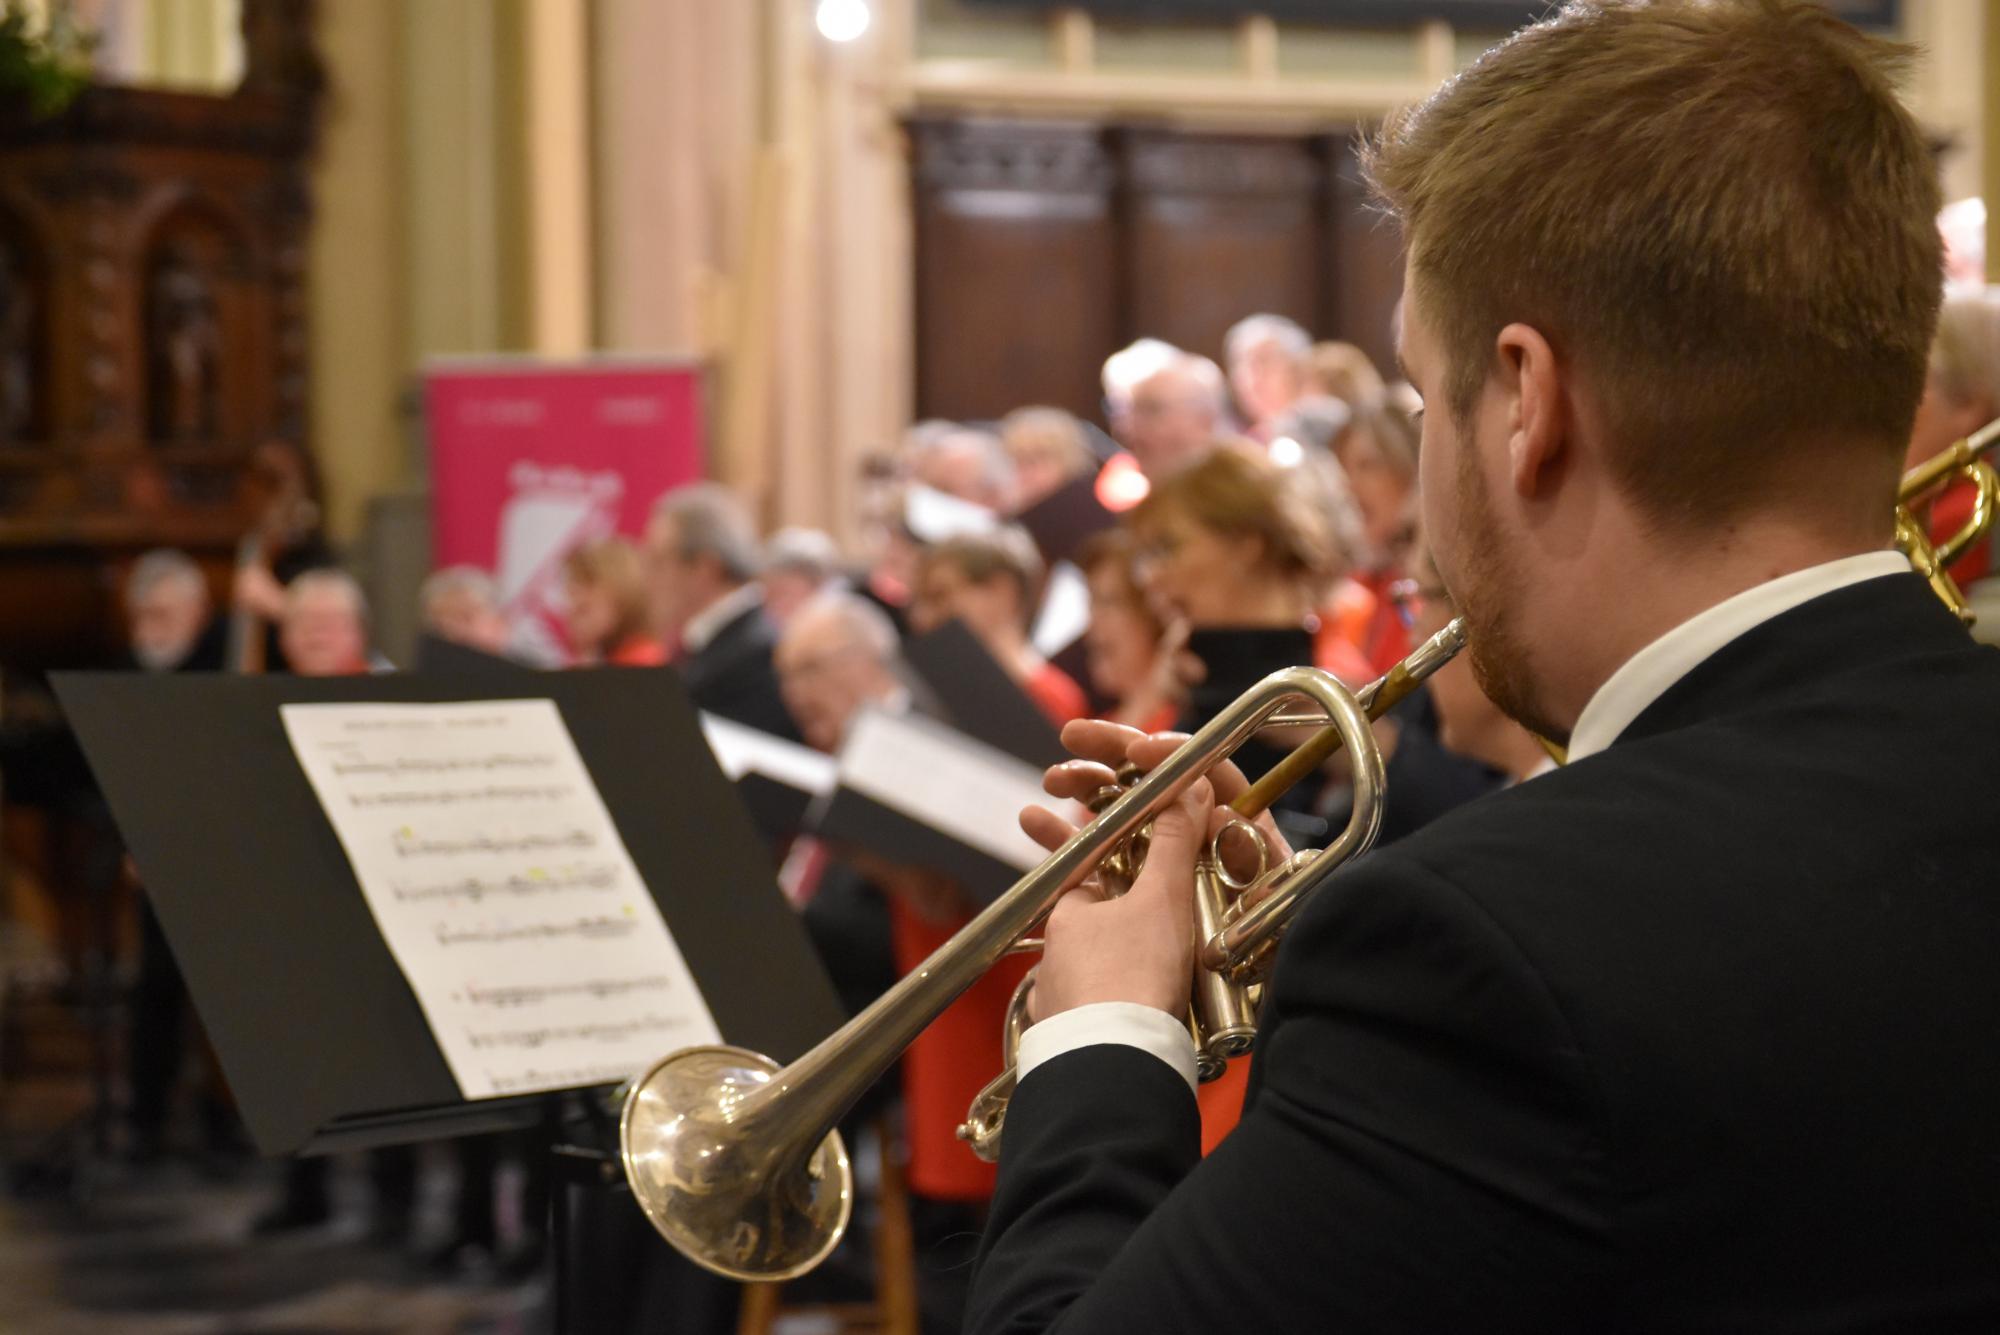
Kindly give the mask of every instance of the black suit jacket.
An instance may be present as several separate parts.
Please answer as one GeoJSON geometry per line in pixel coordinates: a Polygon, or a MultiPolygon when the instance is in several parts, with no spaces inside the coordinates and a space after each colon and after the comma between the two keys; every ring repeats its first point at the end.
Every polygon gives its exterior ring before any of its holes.
{"type": "Polygon", "coordinates": [[[800,739],[797,727],[782,701],[773,664],[776,630],[760,606],[752,607],[723,625],[709,642],[677,665],[694,704],[701,709],[772,735],[796,741],[800,739]]]}
{"type": "Polygon", "coordinates": [[[1827,594],[1744,635],[1668,690],[1608,751],[1466,807],[1343,870],[1318,891],[1285,940],[1267,998],[1245,1117],[1213,1156],[1198,1163],[1194,1100],[1163,1062],[1124,1046],[1077,1049],[1034,1071],[1016,1094],[967,1329],[997,1331],[1729,1332],[2000,1331],[2000,653],[1975,646],[1915,576],[1892,576],[1827,594]]]}

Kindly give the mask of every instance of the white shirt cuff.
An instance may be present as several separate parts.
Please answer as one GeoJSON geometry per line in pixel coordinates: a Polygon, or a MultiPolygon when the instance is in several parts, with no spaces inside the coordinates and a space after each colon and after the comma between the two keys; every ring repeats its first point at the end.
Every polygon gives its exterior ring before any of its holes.
{"type": "Polygon", "coordinates": [[[1025,1080],[1037,1066],[1069,1051],[1098,1044],[1121,1044],[1145,1050],[1168,1064],[1194,1090],[1198,1084],[1195,1047],[1185,1022],[1149,1005],[1124,1002],[1105,1002],[1081,1006],[1050,1017],[1028,1028],[1021,1036],[1016,1057],[1017,1080],[1025,1080]]]}

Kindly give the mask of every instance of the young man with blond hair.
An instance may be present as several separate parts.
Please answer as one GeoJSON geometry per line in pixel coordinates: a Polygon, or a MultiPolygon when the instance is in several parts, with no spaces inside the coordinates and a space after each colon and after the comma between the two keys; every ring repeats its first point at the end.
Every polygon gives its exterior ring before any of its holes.
{"type": "MultiPolygon", "coordinates": [[[[1122,899],[1073,889],[1052,914],[967,1329],[979,1332],[1967,1332],[2000,1330],[2000,905],[1991,870],[2000,860],[2000,669],[1890,549],[1892,496],[1924,378],[1941,285],[1937,182],[1923,137],[1893,91],[1902,56],[1802,0],[1600,0],[1573,4],[1503,44],[1380,137],[1368,165],[1409,246],[1401,360],[1427,404],[1421,454],[1424,526],[1486,692],[1520,723],[1569,745],[1569,766],[1471,805],[1333,875],[1290,928],[1267,988],[1243,1122],[1212,1156],[1199,1161],[1187,1033],[1193,858],[1242,779],[1219,769],[1155,822],[1145,874],[1122,899]]],[[[1084,759],[1050,773],[1052,794],[1085,794],[1123,760],[1156,764],[1171,742],[1081,723],[1064,734],[1084,759]]],[[[1068,834],[1064,818],[1037,808],[1023,822],[1046,843],[1068,834]]]]}

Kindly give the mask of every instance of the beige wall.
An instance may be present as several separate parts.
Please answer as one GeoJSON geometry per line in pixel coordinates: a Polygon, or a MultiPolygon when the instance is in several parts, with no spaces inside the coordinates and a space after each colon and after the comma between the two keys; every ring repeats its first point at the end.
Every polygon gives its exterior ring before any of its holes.
{"type": "MultiPolygon", "coordinates": [[[[915,109],[1164,117],[1199,125],[1295,125],[1377,113],[1427,91],[1491,40],[1438,25],[1363,33],[1260,22],[1171,29],[969,9],[954,0],[875,0],[876,23],[860,42],[834,48],[812,31],[809,0],[338,0],[318,7],[331,80],[313,257],[316,432],[332,487],[335,527],[352,534],[370,496],[421,485],[398,430],[397,401],[426,356],[517,351],[569,355],[592,349],[699,357],[710,369],[713,471],[747,490],[768,521],[841,527],[852,517],[855,467],[861,455],[894,439],[908,417],[911,353],[909,216],[899,118],[915,109]]],[[[2000,141],[2000,105],[1984,77],[2000,46],[1999,0],[1907,0],[1907,34],[1932,50],[1907,92],[1917,112],[1967,145],[1947,166],[1954,196],[1978,192],[2000,141]]]]}

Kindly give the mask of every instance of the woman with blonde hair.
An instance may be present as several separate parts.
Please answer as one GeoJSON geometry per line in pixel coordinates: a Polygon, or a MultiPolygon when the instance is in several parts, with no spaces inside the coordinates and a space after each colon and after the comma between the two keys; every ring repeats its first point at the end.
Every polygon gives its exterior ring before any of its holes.
{"type": "Polygon", "coordinates": [[[1385,401],[1356,406],[1346,426],[1334,440],[1332,449],[1342,468],[1362,522],[1362,557],[1351,577],[1376,598],[1375,609],[1361,640],[1361,651],[1376,672],[1386,671],[1409,652],[1411,640],[1392,603],[1391,588],[1403,578],[1414,535],[1418,500],[1418,432],[1410,416],[1385,401]]]}
{"type": "MultiPolygon", "coordinates": [[[[1368,667],[1348,645],[1337,639],[1316,644],[1317,610],[1341,572],[1341,561],[1321,516],[1254,444],[1234,442],[1212,451],[1206,458],[1161,480],[1128,520],[1142,553],[1148,591],[1169,627],[1169,646],[1177,645],[1183,694],[1179,725],[1192,731],[1273,669],[1316,662],[1319,650],[1330,650],[1332,659],[1318,664],[1357,684],[1369,676],[1368,667]]],[[[1280,757],[1276,749],[1254,743],[1237,757],[1254,778],[1280,757]]]]}
{"type": "Polygon", "coordinates": [[[583,543],[566,555],[563,567],[568,606],[567,629],[577,665],[657,666],[665,662],[664,646],[652,629],[642,563],[637,550],[627,539],[614,536],[583,543]]]}

